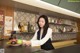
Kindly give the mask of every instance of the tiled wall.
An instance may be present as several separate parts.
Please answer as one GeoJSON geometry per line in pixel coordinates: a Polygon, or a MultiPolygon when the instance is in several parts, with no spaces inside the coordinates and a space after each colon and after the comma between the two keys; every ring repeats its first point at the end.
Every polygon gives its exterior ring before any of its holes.
{"type": "MultiPolygon", "coordinates": [[[[29,25],[28,24],[29,21],[30,23],[34,28],[35,31],[36,22],[36,18],[39,16],[37,14],[29,13],[25,11],[21,10],[15,10],[14,15],[14,30],[19,30],[18,27],[19,22],[20,22],[24,23],[25,26],[29,25]]],[[[26,28],[26,32],[28,30],[27,27],[26,28]]]]}
{"type": "Polygon", "coordinates": [[[56,34],[53,33],[53,38],[52,36],[53,41],[62,40],[66,40],[75,39],[77,34],[75,33],[68,33],[56,34]]]}

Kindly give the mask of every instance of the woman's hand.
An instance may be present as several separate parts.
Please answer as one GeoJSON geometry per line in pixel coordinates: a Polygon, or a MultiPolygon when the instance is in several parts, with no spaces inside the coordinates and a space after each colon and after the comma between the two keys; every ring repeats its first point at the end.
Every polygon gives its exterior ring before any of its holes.
{"type": "Polygon", "coordinates": [[[26,45],[29,46],[31,45],[31,42],[30,41],[26,41],[26,45]]]}
{"type": "Polygon", "coordinates": [[[24,46],[25,44],[26,46],[26,40],[22,40],[24,46]]]}
{"type": "Polygon", "coordinates": [[[30,46],[31,44],[31,42],[29,41],[23,40],[23,45],[25,45],[30,46]]]}

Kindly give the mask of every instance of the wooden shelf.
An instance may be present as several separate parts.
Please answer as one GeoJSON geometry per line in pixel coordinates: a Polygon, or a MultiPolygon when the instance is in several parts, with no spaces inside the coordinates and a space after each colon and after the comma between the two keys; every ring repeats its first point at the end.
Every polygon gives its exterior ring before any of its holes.
{"type": "Polygon", "coordinates": [[[58,32],[54,32],[51,34],[76,34],[78,32],[62,32],[64,33],[58,32]]]}
{"type": "Polygon", "coordinates": [[[70,26],[68,27],[72,26],[70,27],[76,27],[71,25],[66,24],[62,24],[56,23],[48,23],[50,24],[62,26],[70,26]]]}
{"type": "Polygon", "coordinates": [[[36,32],[16,32],[16,34],[27,34],[25,35],[30,34],[34,34],[36,32]]]}

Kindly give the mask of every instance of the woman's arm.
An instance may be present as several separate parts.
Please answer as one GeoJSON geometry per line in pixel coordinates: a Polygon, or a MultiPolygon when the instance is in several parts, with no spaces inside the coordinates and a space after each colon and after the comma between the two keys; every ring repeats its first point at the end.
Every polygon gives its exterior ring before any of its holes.
{"type": "Polygon", "coordinates": [[[43,45],[50,37],[51,39],[52,33],[52,29],[48,28],[48,29],[47,33],[43,39],[39,40],[32,40],[31,42],[31,46],[38,46],[43,45]]]}
{"type": "Polygon", "coordinates": [[[37,29],[32,39],[30,40],[32,41],[37,39],[37,31],[38,31],[37,29]]]}
{"type": "Polygon", "coordinates": [[[23,42],[23,46],[25,44],[29,46],[30,44],[31,46],[31,42],[37,39],[37,31],[38,31],[37,29],[33,37],[30,41],[25,40],[21,41],[23,42]]]}

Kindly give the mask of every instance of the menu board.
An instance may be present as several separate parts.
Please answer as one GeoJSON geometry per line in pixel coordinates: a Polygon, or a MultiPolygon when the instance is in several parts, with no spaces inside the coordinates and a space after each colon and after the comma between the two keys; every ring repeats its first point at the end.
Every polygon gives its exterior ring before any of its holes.
{"type": "Polygon", "coordinates": [[[9,36],[11,33],[12,29],[13,17],[9,16],[5,16],[5,24],[4,31],[4,35],[9,36]]]}

